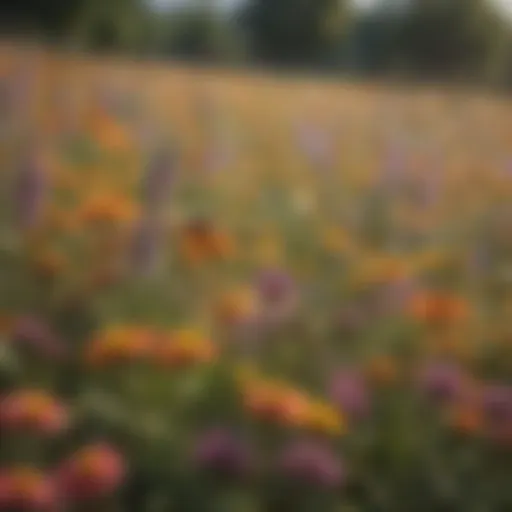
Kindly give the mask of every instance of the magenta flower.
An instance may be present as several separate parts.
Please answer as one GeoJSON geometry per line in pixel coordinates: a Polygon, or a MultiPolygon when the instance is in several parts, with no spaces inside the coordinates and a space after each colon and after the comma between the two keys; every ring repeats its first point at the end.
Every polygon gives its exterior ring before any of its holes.
{"type": "Polygon", "coordinates": [[[419,377],[419,384],[424,393],[430,398],[436,402],[443,403],[453,402],[461,396],[464,389],[465,377],[461,369],[457,366],[453,364],[442,362],[434,362],[426,365],[421,371],[419,377]]]}
{"type": "Polygon", "coordinates": [[[200,469],[221,473],[226,476],[233,477],[245,476],[251,470],[251,454],[246,444],[238,437],[228,430],[218,428],[203,433],[196,444],[193,457],[196,464],[200,469]]]}
{"type": "Polygon", "coordinates": [[[330,392],[331,400],[340,407],[344,414],[353,420],[361,419],[365,417],[370,413],[371,401],[366,381],[362,373],[354,369],[347,368],[337,372],[332,379],[330,385],[330,392]]]}
{"type": "Polygon", "coordinates": [[[276,321],[282,320],[292,315],[297,308],[299,297],[299,293],[295,282],[291,276],[283,270],[275,268],[265,270],[258,276],[256,284],[256,289],[262,304],[265,320],[276,321]]]}
{"type": "Polygon", "coordinates": [[[345,477],[345,472],[343,464],[339,457],[330,449],[322,445],[303,440],[301,441],[296,441],[286,447],[280,455],[278,463],[278,468],[283,475],[300,483],[323,488],[332,488],[337,487],[343,484],[345,477]]]}

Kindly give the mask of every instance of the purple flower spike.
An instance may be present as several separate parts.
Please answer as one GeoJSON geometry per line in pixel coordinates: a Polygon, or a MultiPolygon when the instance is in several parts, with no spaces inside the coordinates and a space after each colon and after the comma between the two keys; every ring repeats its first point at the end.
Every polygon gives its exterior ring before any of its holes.
{"type": "Polygon", "coordinates": [[[16,216],[19,226],[23,229],[31,228],[35,226],[41,218],[46,201],[48,189],[48,176],[40,160],[36,155],[32,154],[26,158],[18,172],[15,180],[14,197],[14,207],[16,211],[16,216]]]}
{"type": "Polygon", "coordinates": [[[240,477],[245,475],[250,471],[251,465],[251,456],[247,445],[239,438],[229,431],[221,428],[208,431],[202,435],[195,446],[194,459],[197,466],[202,469],[217,472],[229,477],[240,477]]]}
{"type": "Polygon", "coordinates": [[[168,151],[162,151],[155,154],[150,161],[142,186],[143,201],[146,207],[150,209],[158,209],[166,204],[169,198],[175,174],[175,166],[176,164],[174,156],[168,151]]]}
{"type": "Polygon", "coordinates": [[[280,457],[278,462],[278,466],[281,472],[286,476],[301,483],[324,488],[334,488],[342,485],[345,478],[345,471],[341,460],[328,447],[308,441],[296,441],[285,448],[280,457]]]}

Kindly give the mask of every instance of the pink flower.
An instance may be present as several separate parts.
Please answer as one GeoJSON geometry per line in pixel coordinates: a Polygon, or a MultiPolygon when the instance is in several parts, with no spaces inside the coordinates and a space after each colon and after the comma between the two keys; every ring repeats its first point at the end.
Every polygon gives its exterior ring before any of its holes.
{"type": "Polygon", "coordinates": [[[347,368],[337,372],[332,379],[330,386],[330,395],[334,403],[338,405],[343,412],[353,419],[361,419],[369,414],[371,406],[371,400],[366,381],[362,373],[354,369],[347,368]]]}
{"type": "Polygon", "coordinates": [[[0,510],[27,511],[25,512],[40,511],[44,511],[53,512],[58,504],[56,489],[52,479],[42,474],[36,470],[27,468],[11,469],[0,471],[0,510]]]}
{"type": "Polygon", "coordinates": [[[109,495],[116,491],[124,480],[127,470],[125,460],[119,453],[109,446],[104,444],[94,444],[81,449],[66,461],[62,465],[58,471],[58,482],[64,496],[71,501],[95,499],[109,495]]]}
{"type": "Polygon", "coordinates": [[[36,351],[38,355],[43,355],[53,359],[61,358],[65,351],[61,341],[48,325],[42,320],[34,316],[24,315],[15,320],[12,336],[15,342],[36,351]]]}
{"type": "Polygon", "coordinates": [[[309,484],[317,486],[330,488],[339,486],[343,483],[345,476],[345,471],[341,460],[329,449],[321,445],[306,441],[298,441],[289,445],[282,453],[279,460],[279,467],[282,473],[288,477],[299,481],[304,484],[309,484]]]}
{"type": "Polygon", "coordinates": [[[27,431],[45,435],[54,435],[63,431],[68,426],[68,417],[66,409],[51,395],[43,391],[37,390],[22,390],[11,393],[5,396],[0,399],[0,427],[5,431],[27,431]]]}
{"type": "Polygon", "coordinates": [[[243,441],[228,430],[222,429],[214,429],[204,433],[198,440],[195,449],[194,458],[196,463],[200,468],[213,471],[228,476],[239,476],[244,475],[250,470],[251,462],[251,455],[247,446],[243,441]]]}

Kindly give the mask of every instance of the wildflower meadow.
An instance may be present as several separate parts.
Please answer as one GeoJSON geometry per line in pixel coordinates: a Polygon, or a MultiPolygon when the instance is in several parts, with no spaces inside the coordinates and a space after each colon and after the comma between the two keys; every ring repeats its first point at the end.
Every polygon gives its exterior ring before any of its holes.
{"type": "Polygon", "coordinates": [[[8,512],[267,512],[504,512],[512,510],[512,113],[510,100],[481,92],[301,79],[0,47],[0,510],[8,512]]]}

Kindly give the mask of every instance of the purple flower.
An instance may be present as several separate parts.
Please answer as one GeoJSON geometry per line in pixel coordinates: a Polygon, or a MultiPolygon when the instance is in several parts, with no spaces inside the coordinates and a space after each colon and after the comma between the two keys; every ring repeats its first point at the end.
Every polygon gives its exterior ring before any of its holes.
{"type": "Polygon", "coordinates": [[[171,188],[174,180],[176,161],[175,157],[168,151],[159,151],[152,156],[142,185],[142,191],[143,201],[146,207],[150,209],[158,209],[166,204],[170,196],[171,188]]]}
{"type": "Polygon", "coordinates": [[[333,402],[337,404],[346,415],[353,419],[361,419],[369,414],[371,402],[366,382],[364,376],[357,370],[348,368],[337,372],[332,379],[330,386],[330,395],[333,402]]]}
{"type": "Polygon", "coordinates": [[[262,272],[258,279],[258,289],[262,299],[269,303],[279,303],[283,301],[295,292],[295,283],[289,274],[279,269],[270,269],[262,272]]]}
{"type": "Polygon", "coordinates": [[[194,452],[194,461],[199,468],[209,471],[217,472],[229,477],[238,477],[246,475],[251,470],[251,455],[248,446],[238,437],[228,430],[221,428],[217,428],[203,433],[197,442],[194,452]]]}
{"type": "Polygon", "coordinates": [[[256,286],[257,291],[264,309],[264,315],[266,320],[273,320],[278,321],[288,317],[295,311],[298,301],[298,290],[295,282],[291,276],[286,272],[280,269],[275,268],[265,270],[257,277],[256,286]]]}
{"type": "Polygon", "coordinates": [[[26,315],[18,318],[15,322],[12,333],[13,340],[20,345],[36,351],[38,354],[57,359],[62,357],[65,351],[61,341],[49,326],[42,320],[34,316],[26,315]]]}
{"type": "Polygon", "coordinates": [[[464,375],[459,367],[449,363],[441,362],[434,362],[426,365],[422,370],[420,374],[420,385],[425,394],[434,401],[443,403],[452,402],[461,396],[464,389],[464,375]]]}
{"type": "Polygon", "coordinates": [[[340,486],[343,482],[345,477],[345,471],[342,462],[331,449],[319,444],[304,440],[294,442],[285,448],[281,454],[278,461],[278,468],[284,475],[303,484],[306,484],[324,488],[331,488],[340,486]]]}
{"type": "Polygon", "coordinates": [[[512,387],[504,385],[494,384],[496,385],[489,385],[484,389],[482,397],[482,407],[485,414],[490,423],[495,424],[512,424],[512,387]]]}
{"type": "Polygon", "coordinates": [[[48,177],[41,161],[36,154],[30,153],[24,160],[16,175],[14,187],[14,206],[16,213],[17,222],[21,228],[31,228],[35,226],[42,216],[46,201],[48,190],[48,177]]]}

